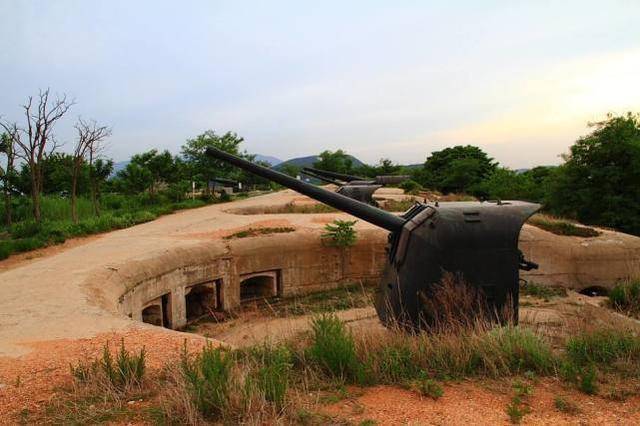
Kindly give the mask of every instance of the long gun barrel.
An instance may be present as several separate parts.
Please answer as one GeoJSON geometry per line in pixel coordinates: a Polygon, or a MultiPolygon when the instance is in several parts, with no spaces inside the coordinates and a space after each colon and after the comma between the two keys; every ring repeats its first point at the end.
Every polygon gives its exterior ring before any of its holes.
{"type": "Polygon", "coordinates": [[[274,170],[263,167],[215,148],[210,147],[205,152],[209,156],[225,162],[294,190],[344,212],[348,213],[363,220],[393,232],[398,231],[403,227],[405,220],[397,216],[372,206],[352,199],[337,193],[329,191],[311,184],[306,183],[274,170]]]}

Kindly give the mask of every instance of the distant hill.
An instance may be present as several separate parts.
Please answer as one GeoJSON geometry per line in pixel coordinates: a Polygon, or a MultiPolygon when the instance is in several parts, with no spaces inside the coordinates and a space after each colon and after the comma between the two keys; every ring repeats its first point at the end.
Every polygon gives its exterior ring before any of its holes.
{"type": "MultiPolygon", "coordinates": [[[[280,170],[287,164],[291,164],[300,168],[307,167],[313,167],[313,164],[319,160],[318,155],[311,156],[301,157],[290,159],[281,163],[277,165],[274,169],[280,170]]],[[[358,167],[365,164],[358,159],[348,154],[348,156],[351,160],[354,167],[358,167]]]]}
{"type": "Polygon", "coordinates": [[[273,167],[278,165],[282,163],[283,161],[275,157],[266,155],[256,154],[255,157],[255,161],[259,161],[268,163],[269,164],[273,167]]]}

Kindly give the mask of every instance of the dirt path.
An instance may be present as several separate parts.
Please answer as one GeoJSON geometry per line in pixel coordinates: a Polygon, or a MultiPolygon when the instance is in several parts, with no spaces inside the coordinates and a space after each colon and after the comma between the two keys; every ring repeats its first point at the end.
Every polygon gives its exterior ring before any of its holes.
{"type": "MultiPolygon", "coordinates": [[[[257,222],[285,221],[295,228],[320,228],[324,224],[314,222],[311,215],[282,214],[272,215],[238,215],[227,213],[230,204],[217,204],[164,216],[151,222],[85,239],[72,240],[68,244],[0,262],[0,356],[17,356],[28,353],[28,342],[65,338],[86,338],[101,333],[138,327],[135,322],[119,314],[113,304],[118,295],[105,303],[100,298],[101,283],[95,281],[123,271],[122,265],[133,264],[138,260],[152,259],[170,251],[184,251],[188,256],[188,250],[205,245],[217,244],[230,230],[246,228],[257,222]]],[[[234,208],[261,205],[283,205],[300,196],[289,190],[233,202],[234,208]]],[[[373,227],[360,221],[358,226],[362,228],[373,227]]]]}

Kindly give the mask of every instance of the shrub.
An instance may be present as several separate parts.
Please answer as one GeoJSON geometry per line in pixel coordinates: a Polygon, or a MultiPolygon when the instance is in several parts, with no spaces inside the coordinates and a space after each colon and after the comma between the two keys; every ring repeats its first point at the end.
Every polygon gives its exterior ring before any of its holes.
{"type": "Polygon", "coordinates": [[[70,365],[72,376],[80,383],[87,384],[94,380],[100,382],[100,376],[104,377],[107,383],[114,389],[122,391],[132,386],[139,386],[144,376],[146,368],[146,353],[143,347],[137,354],[129,352],[125,347],[123,339],[120,348],[116,356],[115,361],[107,342],[103,349],[102,356],[90,362],[81,362],[76,366],[70,365]]]}
{"type": "Polygon", "coordinates": [[[609,305],[616,310],[635,315],[640,315],[640,280],[636,280],[634,281],[630,281],[619,283],[609,292],[609,305]]]}
{"type": "Polygon", "coordinates": [[[347,380],[355,382],[360,382],[364,379],[363,374],[364,367],[359,360],[356,353],[355,343],[352,336],[347,330],[344,324],[334,314],[323,314],[312,319],[311,325],[312,331],[312,343],[308,350],[309,358],[322,368],[326,372],[340,380],[347,380]]]}
{"type": "Polygon", "coordinates": [[[569,414],[575,414],[579,412],[579,409],[576,404],[572,402],[561,396],[556,396],[554,399],[554,404],[557,409],[562,412],[569,414]]]}
{"type": "Polygon", "coordinates": [[[262,392],[266,400],[273,403],[278,407],[283,407],[290,380],[292,365],[293,367],[293,356],[291,352],[287,347],[283,346],[272,347],[265,346],[254,350],[253,355],[258,359],[258,368],[254,375],[258,389],[262,392]]]}
{"type": "Polygon", "coordinates": [[[409,179],[399,184],[399,188],[403,189],[405,193],[410,194],[415,194],[419,192],[422,188],[422,186],[417,182],[413,180],[409,179]]]}
{"type": "Polygon", "coordinates": [[[417,367],[414,359],[412,350],[409,346],[400,345],[396,346],[383,347],[381,353],[377,356],[379,359],[379,372],[381,380],[389,384],[400,383],[415,376],[417,372],[417,367]]]}
{"type": "Polygon", "coordinates": [[[357,240],[357,236],[354,227],[356,221],[336,220],[331,224],[325,224],[325,231],[322,235],[322,239],[327,239],[331,245],[339,247],[346,247],[353,246],[357,240]]]}
{"type": "Polygon", "coordinates": [[[531,282],[526,284],[520,288],[520,294],[534,297],[538,298],[543,299],[547,301],[555,297],[567,297],[567,290],[563,287],[550,286],[531,282]]]}
{"type": "Polygon", "coordinates": [[[569,338],[566,344],[566,351],[569,361],[579,366],[583,366],[595,363],[595,364],[610,365],[615,362],[620,361],[627,361],[640,360],[640,339],[627,331],[611,330],[597,330],[590,332],[586,332],[573,337],[569,338]]]}
{"type": "Polygon", "coordinates": [[[14,250],[13,243],[10,241],[0,241],[0,260],[6,259],[7,258],[12,254],[14,250]]]}
{"type": "Polygon", "coordinates": [[[184,377],[187,383],[187,388],[193,402],[204,417],[211,418],[217,418],[222,415],[228,403],[230,383],[230,374],[233,360],[230,354],[221,348],[215,348],[208,343],[194,359],[190,358],[186,350],[186,343],[182,355],[181,366],[184,377]]]}
{"type": "Polygon", "coordinates": [[[411,387],[421,394],[423,396],[427,396],[432,398],[436,400],[443,396],[444,392],[441,386],[434,380],[429,377],[425,372],[421,372],[417,379],[412,382],[411,387]]]}

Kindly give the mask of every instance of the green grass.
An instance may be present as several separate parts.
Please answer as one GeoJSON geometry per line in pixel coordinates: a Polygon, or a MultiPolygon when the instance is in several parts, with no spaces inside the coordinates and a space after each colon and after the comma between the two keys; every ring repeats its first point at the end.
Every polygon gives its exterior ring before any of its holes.
{"type": "Polygon", "coordinates": [[[608,294],[610,306],[619,311],[636,316],[640,316],[640,280],[634,280],[618,283],[608,294]]]}
{"type": "Polygon", "coordinates": [[[187,385],[187,392],[200,413],[206,418],[216,419],[222,417],[228,403],[231,384],[230,380],[231,370],[234,360],[229,352],[220,348],[215,348],[209,342],[196,357],[190,357],[185,348],[182,355],[181,364],[182,373],[187,385]]]}
{"type": "Polygon", "coordinates": [[[562,287],[550,286],[531,282],[520,287],[520,295],[533,297],[541,299],[548,301],[553,298],[558,297],[566,297],[567,293],[566,289],[562,287]]]}
{"type": "Polygon", "coordinates": [[[594,229],[589,227],[577,225],[571,222],[542,215],[534,215],[529,219],[527,223],[554,234],[564,236],[574,236],[586,238],[595,237],[599,236],[602,233],[594,229]]]}
{"type": "Polygon", "coordinates": [[[60,244],[70,238],[84,236],[128,227],[153,220],[162,215],[169,214],[178,210],[199,207],[207,204],[200,199],[177,202],[171,202],[162,197],[151,199],[147,196],[105,195],[101,203],[102,213],[99,217],[94,215],[90,201],[83,198],[78,198],[79,223],[72,223],[70,210],[69,199],[50,196],[42,197],[42,222],[38,224],[31,220],[30,203],[23,201],[16,206],[14,213],[14,224],[3,232],[0,232],[0,260],[7,258],[12,254],[30,251],[51,245],[60,244]]]}
{"type": "MultiPolygon", "coordinates": [[[[184,349],[181,359],[170,362],[153,384],[162,402],[172,398],[171,404],[153,405],[136,419],[167,423],[199,423],[205,420],[229,424],[250,423],[254,424],[289,423],[317,424],[331,422],[331,418],[315,413],[306,396],[319,392],[315,398],[317,403],[332,404],[351,396],[344,385],[351,384],[363,386],[381,384],[403,387],[437,400],[445,393],[438,380],[473,378],[508,378],[513,380],[513,396],[504,410],[513,423],[520,423],[530,410],[529,400],[537,377],[559,377],[589,395],[597,394],[602,384],[609,383],[605,374],[616,374],[631,385],[637,383],[640,339],[630,333],[607,330],[580,333],[568,339],[563,350],[552,352],[551,347],[534,332],[514,326],[498,327],[490,330],[479,328],[416,335],[391,331],[361,332],[353,335],[336,316],[327,314],[314,317],[309,336],[278,344],[266,344],[234,351],[206,346],[198,353],[189,355],[184,349]],[[176,381],[167,372],[173,370],[178,372],[176,381]],[[628,367],[634,368],[635,374],[629,375],[628,367]]],[[[100,394],[77,394],[75,404],[57,404],[59,411],[55,417],[69,423],[84,421],[120,421],[135,420],[134,414],[105,398],[92,409],[84,402],[100,394]]],[[[72,370],[77,382],[88,385],[95,369],[108,378],[119,363],[116,358],[131,359],[133,355],[117,355],[110,362],[104,353],[96,368],[89,364],[82,370],[72,370]]],[[[556,397],[554,403],[558,410],[569,414],[577,412],[577,408],[563,397],[556,397]]],[[[121,402],[133,397],[129,393],[119,398],[121,402]]],[[[122,346],[120,352],[129,354],[122,346]]]]}
{"type": "Polygon", "coordinates": [[[246,230],[240,231],[230,235],[224,237],[224,239],[236,239],[266,235],[280,233],[287,233],[294,232],[296,228],[288,227],[267,227],[263,228],[250,228],[246,230]]]}
{"type": "Polygon", "coordinates": [[[333,314],[324,314],[314,318],[311,323],[312,333],[312,342],[307,351],[308,358],[328,374],[336,379],[353,383],[363,382],[364,366],[358,358],[353,337],[342,322],[333,314]]]}

